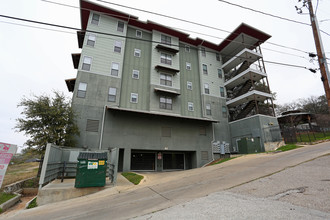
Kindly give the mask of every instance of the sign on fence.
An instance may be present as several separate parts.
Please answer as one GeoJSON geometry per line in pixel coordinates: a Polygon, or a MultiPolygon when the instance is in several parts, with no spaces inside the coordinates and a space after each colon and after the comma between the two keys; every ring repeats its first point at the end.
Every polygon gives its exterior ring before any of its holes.
{"type": "Polygon", "coordinates": [[[16,152],[17,150],[17,145],[14,145],[0,142],[0,188],[1,188],[6,171],[12,157],[16,152]]]}

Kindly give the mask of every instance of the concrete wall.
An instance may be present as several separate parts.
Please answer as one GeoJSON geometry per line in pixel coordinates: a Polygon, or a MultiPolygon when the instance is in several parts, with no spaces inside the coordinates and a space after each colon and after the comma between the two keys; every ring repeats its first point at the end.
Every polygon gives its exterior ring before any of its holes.
{"type": "Polygon", "coordinates": [[[211,152],[212,130],[212,126],[210,122],[207,122],[169,117],[148,115],[139,113],[123,112],[116,110],[108,110],[106,116],[102,146],[102,149],[115,148],[125,148],[124,163],[124,170],[129,170],[130,166],[130,149],[165,151],[185,151],[196,152],[196,161],[195,166],[199,167],[210,161],[212,157],[211,152]],[[162,127],[166,127],[171,129],[171,137],[162,137],[162,127]],[[201,151],[208,151],[208,156],[207,160],[202,160],[201,155],[201,151]],[[206,135],[200,135],[200,127],[206,127],[206,135]]]}
{"type": "Polygon", "coordinates": [[[237,145],[236,140],[243,137],[260,137],[261,144],[264,150],[272,150],[268,147],[273,145],[268,143],[281,142],[281,138],[280,131],[276,117],[267,116],[263,115],[255,115],[248,118],[243,119],[228,123],[229,125],[231,136],[231,141],[232,145],[231,150],[237,145]]]}

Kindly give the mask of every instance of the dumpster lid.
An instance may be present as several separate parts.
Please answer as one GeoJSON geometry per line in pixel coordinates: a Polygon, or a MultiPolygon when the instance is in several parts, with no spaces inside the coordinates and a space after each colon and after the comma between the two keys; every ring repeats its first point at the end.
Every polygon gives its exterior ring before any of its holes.
{"type": "Polygon", "coordinates": [[[80,152],[77,158],[78,160],[81,159],[105,159],[109,158],[107,156],[107,152],[80,152]]]}

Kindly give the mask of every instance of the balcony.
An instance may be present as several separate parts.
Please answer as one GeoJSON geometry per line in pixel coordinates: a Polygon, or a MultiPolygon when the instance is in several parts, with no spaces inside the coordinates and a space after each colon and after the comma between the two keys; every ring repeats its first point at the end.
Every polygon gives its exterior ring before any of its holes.
{"type": "Polygon", "coordinates": [[[252,90],[240,96],[230,100],[226,102],[226,104],[229,108],[246,103],[251,101],[255,101],[262,102],[267,99],[270,98],[272,98],[272,94],[267,93],[265,92],[254,90],[252,90]]]}
{"type": "Polygon", "coordinates": [[[78,69],[79,65],[79,63],[81,55],[80,53],[74,53],[72,54],[71,54],[74,67],[74,69],[78,69]]]}
{"type": "Polygon", "coordinates": [[[168,88],[163,88],[159,86],[158,86],[154,88],[155,92],[166,95],[175,96],[181,95],[180,94],[180,90],[168,88]]]}
{"type": "Polygon", "coordinates": [[[155,68],[157,71],[158,72],[164,72],[169,73],[174,75],[179,72],[181,71],[178,69],[173,68],[160,65],[156,65],[155,68]]]}
{"type": "Polygon", "coordinates": [[[158,44],[156,47],[157,50],[160,51],[167,52],[173,55],[177,54],[179,51],[179,50],[173,47],[162,44],[158,44]]]}
{"type": "Polygon", "coordinates": [[[255,52],[246,48],[244,49],[229,60],[224,64],[223,65],[222,67],[225,73],[229,72],[232,69],[236,67],[240,64],[245,61],[248,61],[250,64],[253,63],[259,59],[262,58],[262,54],[255,52]]]}
{"type": "Polygon", "coordinates": [[[265,77],[267,77],[267,74],[257,70],[250,68],[248,68],[248,69],[239,74],[227,81],[224,84],[227,90],[230,89],[231,89],[241,84],[242,84],[248,80],[258,81],[265,77]]]}

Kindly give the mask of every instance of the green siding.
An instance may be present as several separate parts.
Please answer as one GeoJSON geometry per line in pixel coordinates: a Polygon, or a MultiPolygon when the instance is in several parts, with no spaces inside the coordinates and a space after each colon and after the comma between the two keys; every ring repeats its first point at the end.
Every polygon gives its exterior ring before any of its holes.
{"type": "Polygon", "coordinates": [[[126,41],[125,53],[123,69],[121,97],[120,102],[120,107],[127,108],[143,110],[149,110],[150,84],[150,74],[151,52],[151,34],[142,30],[142,41],[140,38],[134,39],[128,39],[131,38],[136,38],[136,29],[128,27],[127,32],[128,38],[126,41]],[[131,103],[130,100],[131,93],[138,93],[138,103],[131,103]],[[132,76],[133,69],[135,70],[139,70],[139,79],[133,79],[132,76]],[[141,57],[134,57],[134,49],[141,49],[141,57]]]}
{"type": "Polygon", "coordinates": [[[198,60],[198,54],[196,48],[190,47],[190,52],[185,52],[184,44],[180,44],[180,71],[181,93],[180,97],[181,105],[181,113],[183,116],[202,117],[201,93],[200,82],[200,78],[198,60]],[[188,111],[188,102],[192,102],[194,105],[194,111],[188,111]],[[187,81],[193,82],[192,83],[193,90],[187,90],[187,81]],[[191,70],[186,70],[186,62],[191,63],[191,70]]]}

